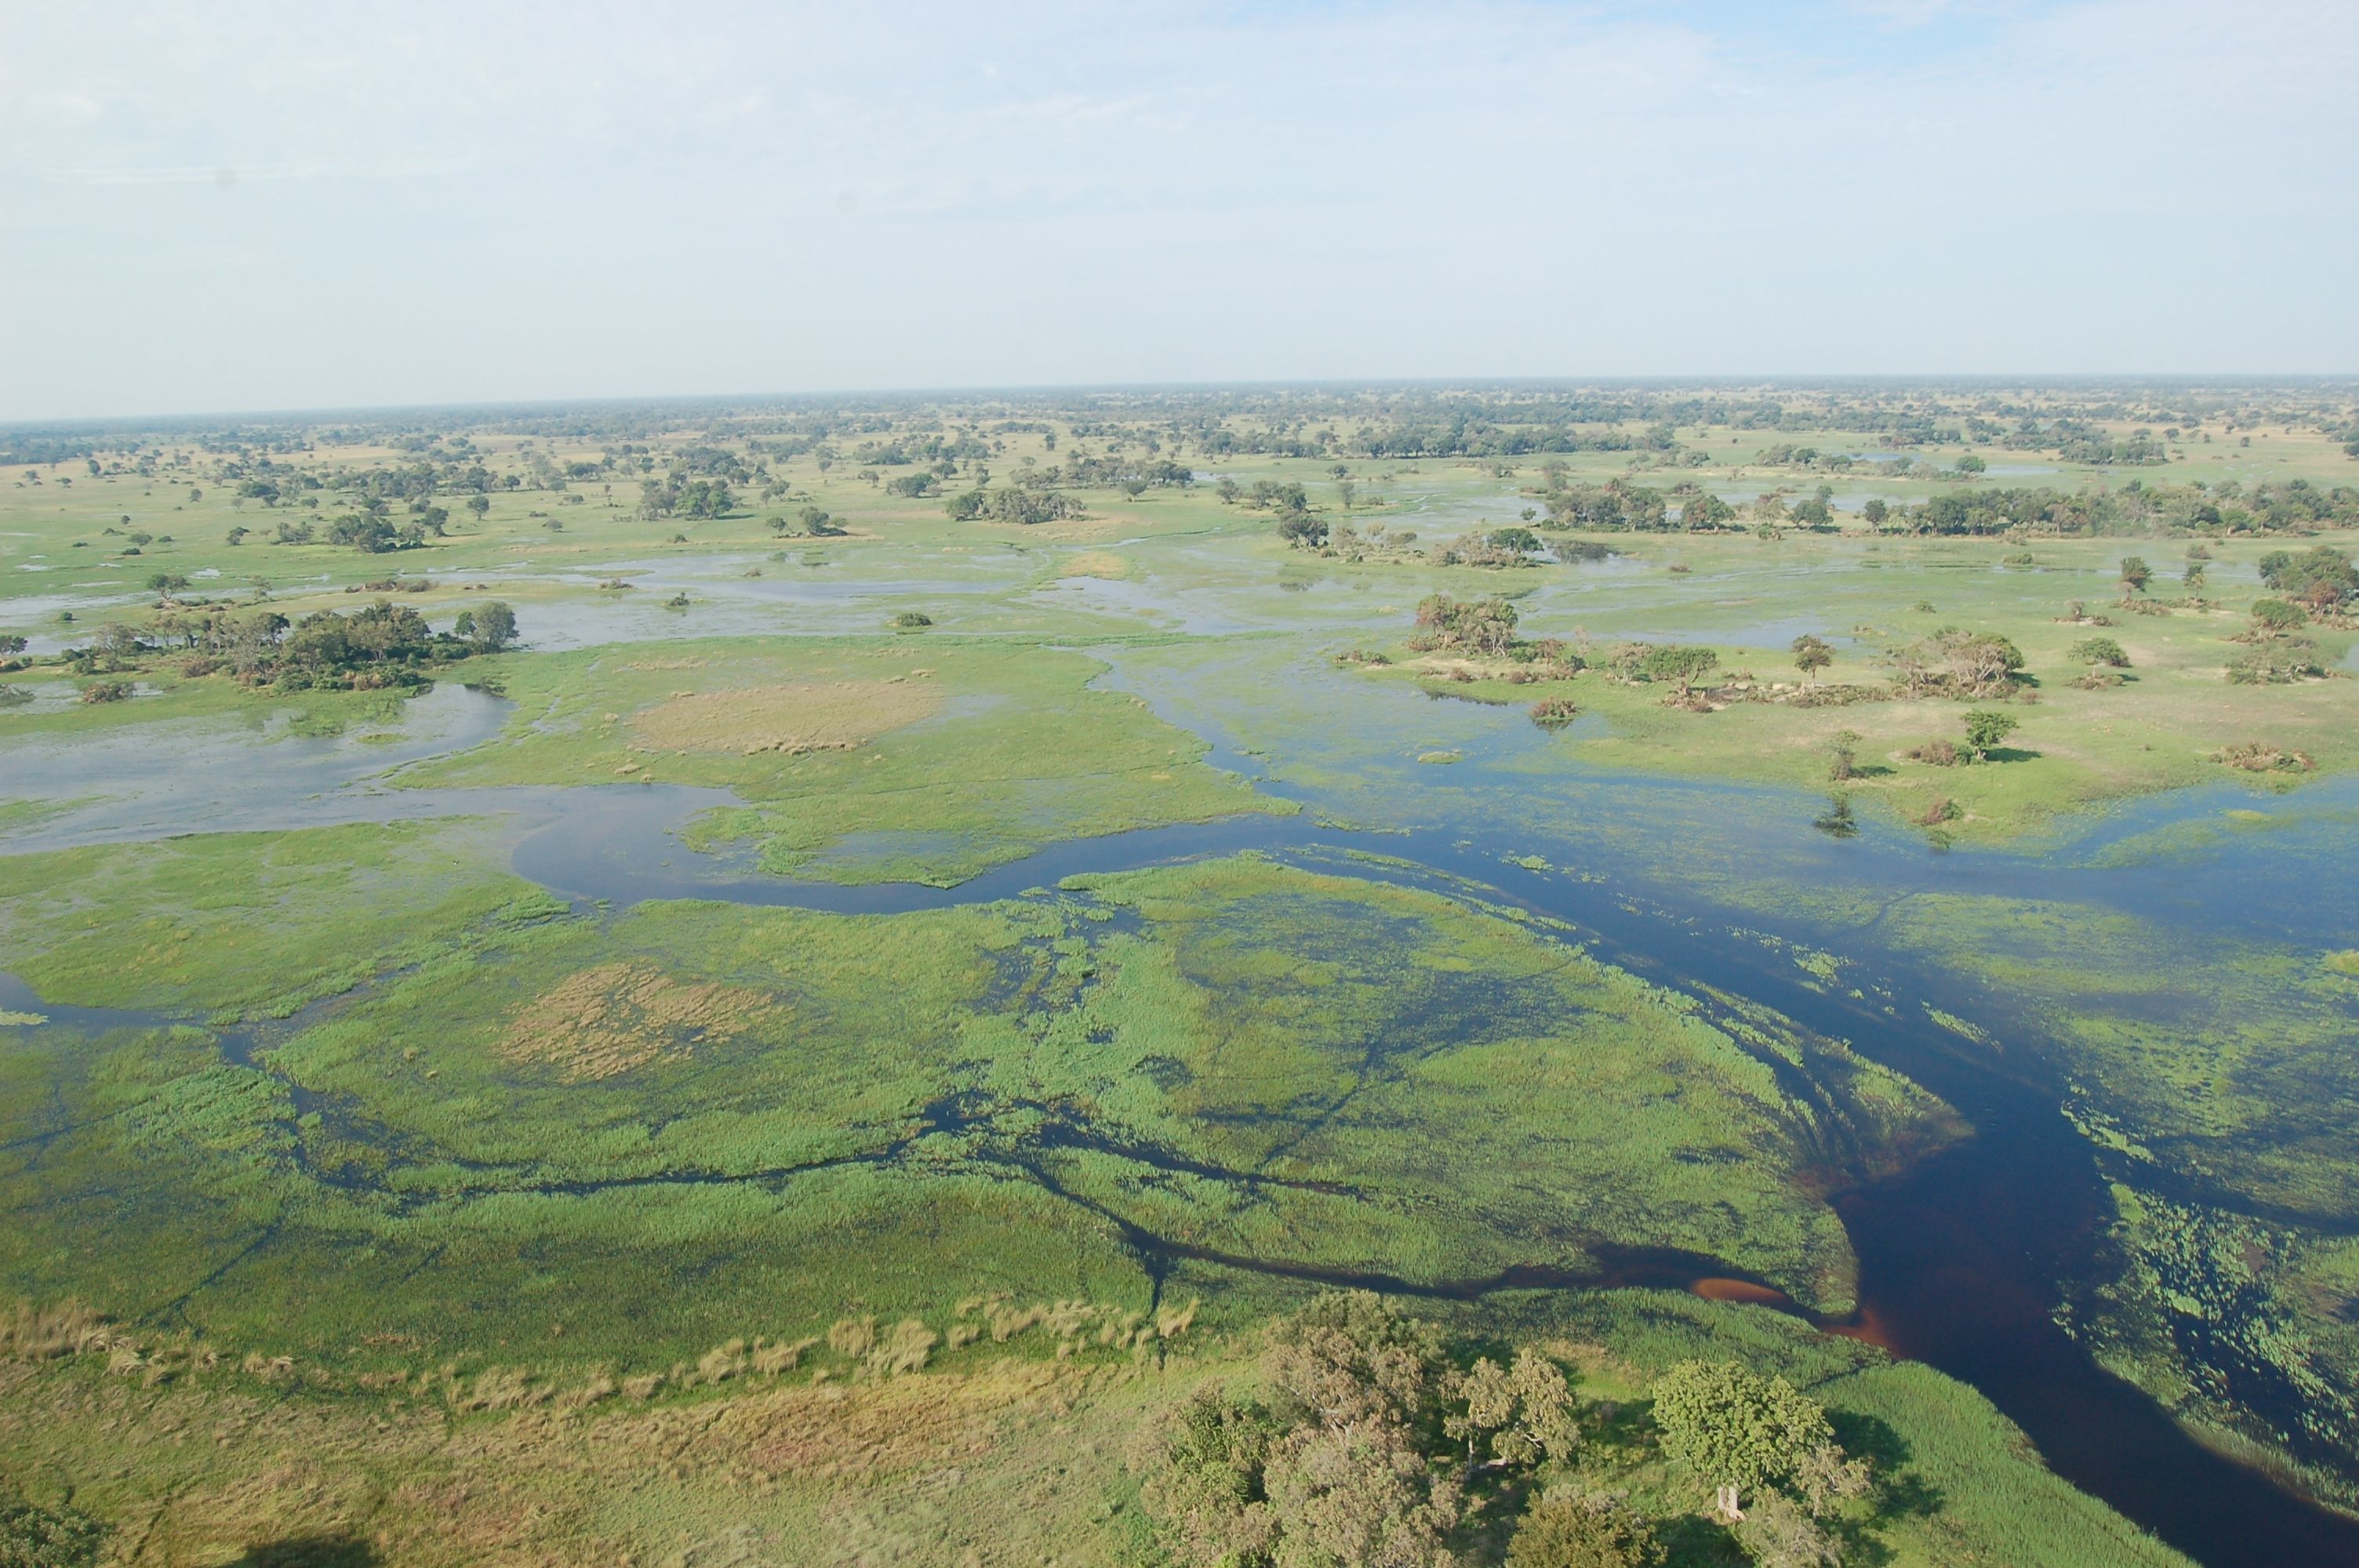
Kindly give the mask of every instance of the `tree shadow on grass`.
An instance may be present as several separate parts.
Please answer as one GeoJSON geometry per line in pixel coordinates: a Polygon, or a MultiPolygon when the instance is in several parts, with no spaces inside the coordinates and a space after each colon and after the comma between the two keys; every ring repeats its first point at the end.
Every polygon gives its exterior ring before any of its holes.
{"type": "Polygon", "coordinates": [[[366,1539],[340,1534],[318,1534],[292,1537],[248,1547],[245,1552],[230,1568],[376,1568],[381,1560],[366,1539]]]}
{"type": "Polygon", "coordinates": [[[1891,1561],[1895,1553],[1872,1533],[1879,1527],[1905,1519],[1932,1517],[1941,1511],[1947,1500],[1943,1493],[1908,1467],[1914,1455],[1907,1441],[1883,1419],[1864,1413],[1829,1411],[1838,1443],[1852,1456],[1867,1460],[1872,1467],[1873,1487],[1866,1500],[1871,1514],[1864,1519],[1845,1519],[1836,1530],[1844,1543],[1844,1562],[1867,1568],[1891,1561]]]}
{"type": "Polygon", "coordinates": [[[1689,1513],[1658,1522],[1656,1535],[1667,1552],[1667,1568],[1744,1568],[1751,1560],[1727,1528],[1700,1514],[1689,1513]]]}

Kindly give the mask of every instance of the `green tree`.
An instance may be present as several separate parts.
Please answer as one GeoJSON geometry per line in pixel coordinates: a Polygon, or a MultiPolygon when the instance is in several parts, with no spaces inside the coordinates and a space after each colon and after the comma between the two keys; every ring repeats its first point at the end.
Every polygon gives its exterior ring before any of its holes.
{"type": "Polygon", "coordinates": [[[1419,601],[1416,613],[1417,634],[1411,639],[1413,647],[1466,651],[1487,656],[1500,656],[1515,645],[1518,611],[1504,597],[1493,596],[1478,600],[1457,600],[1445,594],[1433,594],[1419,601]]]}
{"type": "Polygon", "coordinates": [[[491,504],[487,495],[478,492],[468,499],[465,504],[479,524],[484,519],[488,513],[491,504]]]}
{"type": "Polygon", "coordinates": [[[1446,1568],[1454,1562],[1445,1544],[1463,1509],[1455,1483],[1437,1474],[1400,1426],[1382,1421],[1345,1427],[1303,1425],[1275,1445],[1264,1473],[1271,1509],[1284,1523],[1269,1555],[1273,1568],[1446,1568]]]}
{"type": "Polygon", "coordinates": [[[2359,569],[2347,553],[2323,545],[2299,554],[2281,550],[2269,552],[2261,557],[2256,567],[2265,584],[2277,593],[2310,603],[2321,611],[2344,600],[2359,594],[2359,569]]]}
{"type": "Polygon", "coordinates": [[[1964,716],[1968,744],[1977,761],[1985,760],[1988,752],[2018,728],[2019,722],[2015,716],[1995,710],[1971,710],[1964,716]]]}
{"type": "Polygon", "coordinates": [[[1277,525],[1277,534],[1290,547],[1314,549],[1323,546],[1328,538],[1329,525],[1324,520],[1298,511],[1286,516],[1277,525]]]}
{"type": "Polygon", "coordinates": [[[1647,1521],[1625,1504],[1608,1498],[1548,1498],[1529,1507],[1512,1539],[1507,1555],[1508,1568],[1660,1568],[1669,1555],[1647,1521]]]}
{"type": "Polygon", "coordinates": [[[2307,623],[2308,614],[2299,605],[2282,599],[2264,598],[2255,601],[2250,611],[2252,632],[2262,637],[2272,637],[2290,633],[2307,623]]]}
{"type": "Polygon", "coordinates": [[[1676,1365],[1652,1386],[1653,1414],[1664,1452],[1719,1490],[1723,1513],[1739,1513],[1744,1492],[1782,1483],[1791,1476],[1806,1454],[1832,1442],[1832,1429],[1821,1407],[1779,1377],[1765,1378],[1735,1363],[1692,1360],[1676,1365]]]}
{"type": "Polygon", "coordinates": [[[1720,497],[1708,492],[1698,492],[1682,504],[1680,514],[1680,526],[1689,531],[1707,531],[1722,527],[1735,516],[1734,509],[1720,497]]]}
{"type": "Polygon", "coordinates": [[[1540,539],[1530,529],[1517,526],[1494,530],[1486,535],[1486,542],[1495,548],[1515,552],[1519,555],[1535,553],[1542,547],[1540,539]]]}
{"type": "Polygon", "coordinates": [[[1440,1568],[1451,1560],[1443,1545],[1463,1511],[1457,1483],[1422,1451],[1441,1401],[1441,1344],[1431,1326],[1406,1318],[1370,1292],[1325,1293],[1273,1327],[1262,1370],[1272,1397],[1267,1408],[1205,1390],[1149,1430],[1132,1464],[1141,1472],[1143,1501],[1167,1549],[1180,1561],[1205,1568],[1440,1568]]]}
{"type": "Polygon", "coordinates": [[[1564,1461],[1579,1447],[1582,1438],[1570,1384],[1554,1361],[1526,1348],[1506,1368],[1487,1357],[1479,1358],[1469,1370],[1448,1380],[1447,1391],[1458,1407],[1444,1418],[1444,1433],[1465,1446],[1465,1472],[1471,1477],[1478,1468],[1523,1468],[1545,1460],[1564,1461]]]}
{"type": "MultiPolygon", "coordinates": [[[[328,536],[330,543],[354,548],[366,553],[384,553],[399,547],[397,532],[392,524],[383,518],[361,514],[346,514],[331,523],[328,536]]],[[[280,529],[282,542],[288,532],[283,524],[280,529]]]]}
{"type": "Polygon", "coordinates": [[[1259,1404],[1228,1400],[1217,1390],[1204,1387],[1151,1432],[1143,1462],[1142,1501],[1174,1555],[1190,1564],[1230,1565],[1264,1562],[1279,1522],[1269,1507],[1263,1476],[1271,1444],[1283,1429],[1259,1404]]]}
{"type": "Polygon", "coordinates": [[[1682,701],[1690,694],[1692,685],[1718,666],[1718,654],[1711,648],[1685,644],[1660,644],[1650,647],[1637,659],[1636,669],[1647,681],[1673,681],[1682,701]]]}
{"type": "Polygon", "coordinates": [[[2147,562],[2139,556],[2124,557],[2119,563],[2118,579],[2125,600],[2132,594],[2144,592],[2151,579],[2151,569],[2147,562]]]}
{"type": "Polygon", "coordinates": [[[1324,1292],[1276,1326],[1262,1365],[1280,1411],[1337,1429],[1381,1419],[1413,1428],[1428,1424],[1440,1400],[1442,1360],[1440,1338],[1431,1325],[1402,1316],[1386,1300],[1368,1291],[1324,1292]]]}
{"type": "Polygon", "coordinates": [[[1812,685],[1816,685],[1817,672],[1833,663],[1833,652],[1830,644],[1813,634],[1804,634],[1796,638],[1791,644],[1794,664],[1806,676],[1812,685]]]}
{"type": "Polygon", "coordinates": [[[96,1519],[69,1506],[45,1509],[31,1503],[0,1482],[0,1568],[78,1568],[96,1562],[106,1535],[105,1528],[96,1519]]]}
{"type": "Polygon", "coordinates": [[[495,653],[503,650],[516,640],[517,629],[516,616],[511,607],[504,601],[491,600],[473,611],[462,612],[457,630],[477,653],[495,653]]]}

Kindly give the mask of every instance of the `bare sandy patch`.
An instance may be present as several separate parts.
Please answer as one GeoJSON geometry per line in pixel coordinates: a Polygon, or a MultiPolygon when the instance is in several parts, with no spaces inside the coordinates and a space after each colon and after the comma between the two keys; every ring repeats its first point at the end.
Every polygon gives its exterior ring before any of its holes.
{"type": "Polygon", "coordinates": [[[513,1022],[500,1049],[508,1059],[562,1066],[567,1082],[603,1079],[658,1059],[685,1058],[699,1045],[726,1043],[780,1015],[780,1010],[761,992],[713,983],[681,983],[645,962],[608,964],[576,973],[529,1004],[513,1022]]]}
{"type": "Polygon", "coordinates": [[[895,680],[869,679],[823,683],[794,684],[679,695],[636,714],[632,723],[641,743],[668,751],[751,754],[766,752],[800,752],[853,749],[887,731],[928,717],[941,706],[939,690],[895,680]]]}

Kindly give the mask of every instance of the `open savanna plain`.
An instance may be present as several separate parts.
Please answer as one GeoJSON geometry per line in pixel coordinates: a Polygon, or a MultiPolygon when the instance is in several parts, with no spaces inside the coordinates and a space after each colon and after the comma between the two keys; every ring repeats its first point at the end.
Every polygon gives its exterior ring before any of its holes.
{"type": "Polygon", "coordinates": [[[2356,413],[2349,387],[1337,388],[538,409],[0,434],[0,1500],[115,1563],[1252,1563],[1497,1562],[1540,1504],[1626,1512],[1674,1563],[2252,1563],[2293,1540],[2336,1562],[2359,1490],[2357,951],[2356,413]],[[1430,1327],[1427,1551],[1398,1531],[1353,1554],[1284,1530],[1221,1556],[1182,1505],[1175,1422],[1203,1390],[1286,1420],[1290,1351],[1343,1290],[1430,1327]],[[1866,1477],[1832,1491],[1775,1470],[1762,1516],[1732,1529],[1658,1380],[1692,1360],[1787,1379],[1866,1477]],[[2133,1453],[1942,1336],[2002,1319],[2148,1420],[2133,1453]],[[1511,1461],[1448,1456],[1483,1403],[1473,1369],[1522,1356],[1562,1378],[1569,1427],[1511,1461]],[[1903,1257],[1875,1217],[1897,1195],[2006,1245],[2002,1274],[1903,1257]],[[2205,1528],[2207,1476],[2276,1501],[2251,1556],[2205,1528]]]}

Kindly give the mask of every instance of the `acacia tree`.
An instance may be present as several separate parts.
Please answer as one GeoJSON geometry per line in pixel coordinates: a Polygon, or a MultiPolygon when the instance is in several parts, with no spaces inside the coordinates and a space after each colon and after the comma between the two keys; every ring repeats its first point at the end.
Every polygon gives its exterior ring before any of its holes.
{"type": "Polygon", "coordinates": [[[1813,634],[1804,634],[1796,638],[1791,644],[1794,664],[1806,676],[1811,685],[1816,685],[1817,672],[1833,663],[1833,653],[1830,644],[1813,634]]]}
{"type": "Polygon", "coordinates": [[[1676,684],[1678,698],[1684,702],[1690,697],[1692,687],[1718,665],[1718,654],[1711,648],[1687,644],[1658,644],[1647,648],[1636,660],[1636,669],[1648,680],[1668,680],[1676,684]]]}

